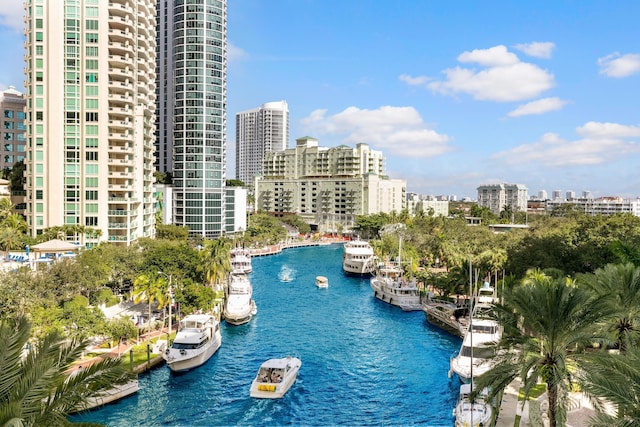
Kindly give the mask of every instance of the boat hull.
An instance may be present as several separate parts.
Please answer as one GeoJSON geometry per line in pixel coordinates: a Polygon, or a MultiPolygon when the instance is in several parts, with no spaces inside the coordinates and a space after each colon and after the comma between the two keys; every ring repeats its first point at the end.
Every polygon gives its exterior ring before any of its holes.
{"type": "Polygon", "coordinates": [[[180,353],[176,354],[172,349],[168,349],[164,356],[168,367],[174,372],[184,372],[199,367],[205,363],[214,355],[221,345],[221,336],[219,328],[210,342],[202,351],[188,350],[184,350],[184,354],[180,353]]]}

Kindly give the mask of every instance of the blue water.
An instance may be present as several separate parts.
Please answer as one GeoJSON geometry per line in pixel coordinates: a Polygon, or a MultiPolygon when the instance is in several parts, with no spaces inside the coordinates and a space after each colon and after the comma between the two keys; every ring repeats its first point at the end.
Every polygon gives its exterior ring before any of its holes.
{"type": "Polygon", "coordinates": [[[222,325],[223,342],[219,350],[205,365],[184,374],[172,374],[165,365],[139,376],[140,389],[137,394],[101,409],[73,417],[73,421],[95,421],[111,426],[266,426],[280,425],[313,426],[345,425],[354,426],[452,426],[454,421],[451,414],[457,398],[459,381],[448,379],[449,357],[459,349],[460,340],[428,324],[422,311],[406,312],[375,299],[366,279],[347,277],[341,271],[342,245],[286,249],[281,255],[253,258],[253,272],[250,276],[258,312],[251,322],[240,326],[222,325]],[[302,365],[297,381],[281,400],[267,400],[249,398],[249,387],[261,363],[267,359],[287,355],[300,357],[302,365]],[[320,289],[315,286],[316,275],[328,276],[330,288],[320,289]],[[283,269],[290,269],[292,282],[281,282],[278,276],[283,269]]]}

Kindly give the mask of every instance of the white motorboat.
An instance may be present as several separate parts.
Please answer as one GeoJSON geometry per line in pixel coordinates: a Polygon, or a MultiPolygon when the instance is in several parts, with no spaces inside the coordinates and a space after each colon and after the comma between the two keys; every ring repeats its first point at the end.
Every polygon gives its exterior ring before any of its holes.
{"type": "Polygon", "coordinates": [[[248,274],[252,272],[251,256],[250,251],[244,248],[236,247],[230,251],[230,266],[232,272],[237,272],[241,273],[248,274]]]}
{"type": "Polygon", "coordinates": [[[252,298],[252,286],[247,276],[242,273],[234,272],[230,274],[228,284],[228,292],[224,307],[223,315],[226,322],[235,325],[240,325],[249,322],[257,311],[255,302],[252,298]]]}
{"type": "Polygon", "coordinates": [[[301,359],[293,357],[269,359],[262,364],[256,376],[251,385],[250,392],[250,396],[256,398],[281,398],[290,388],[296,380],[301,364],[301,359]]]}
{"type": "Polygon", "coordinates": [[[317,276],[315,282],[317,287],[320,288],[328,288],[329,284],[328,283],[328,278],[324,276],[317,276]]]}
{"type": "Polygon", "coordinates": [[[493,305],[499,302],[498,299],[495,288],[491,286],[488,282],[484,282],[482,287],[478,288],[477,299],[477,304],[486,305],[488,306],[493,305]]]}
{"type": "Polygon", "coordinates": [[[483,374],[492,368],[496,362],[494,358],[496,351],[496,347],[502,336],[502,329],[497,321],[483,318],[472,318],[462,344],[459,353],[450,361],[450,375],[455,372],[463,383],[470,383],[472,379],[483,374]]]}
{"type": "Polygon", "coordinates": [[[74,413],[86,410],[97,408],[124,398],[138,392],[139,388],[138,378],[136,378],[124,384],[109,388],[100,392],[95,396],[87,398],[86,403],[76,408],[70,412],[74,413]]]}
{"type": "Polygon", "coordinates": [[[189,370],[202,365],[217,351],[221,344],[222,339],[218,320],[213,315],[207,314],[193,314],[184,317],[180,322],[179,328],[174,341],[171,347],[165,350],[163,356],[169,368],[175,372],[180,372],[189,370]]]}
{"type": "Polygon", "coordinates": [[[408,281],[404,278],[402,269],[399,263],[397,264],[389,263],[380,267],[377,271],[375,276],[370,279],[370,285],[373,291],[375,297],[387,303],[400,307],[406,311],[413,311],[422,310],[420,290],[417,286],[416,279],[408,281]]]}
{"type": "Polygon", "coordinates": [[[342,263],[344,272],[351,275],[370,276],[374,274],[375,269],[374,252],[372,247],[368,242],[360,240],[353,240],[344,244],[344,249],[342,263]]]}
{"type": "Polygon", "coordinates": [[[482,426],[486,427],[491,426],[496,416],[493,406],[488,398],[488,389],[484,389],[478,394],[472,403],[470,396],[472,389],[472,384],[461,384],[458,401],[453,413],[455,420],[455,427],[478,427],[482,426]]]}

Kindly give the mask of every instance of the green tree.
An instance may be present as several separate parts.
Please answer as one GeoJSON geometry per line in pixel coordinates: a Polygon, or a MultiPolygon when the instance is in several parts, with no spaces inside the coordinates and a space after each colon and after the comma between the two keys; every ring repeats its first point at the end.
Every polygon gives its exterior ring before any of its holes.
{"type": "Polygon", "coordinates": [[[151,307],[153,303],[159,300],[163,300],[163,291],[162,284],[164,283],[164,279],[160,278],[157,274],[147,273],[138,276],[134,282],[133,291],[134,303],[145,302],[148,304],[148,315],[147,320],[148,340],[150,340],[151,324],[151,307]]]}
{"type": "Polygon", "coordinates": [[[575,286],[573,279],[553,279],[537,271],[532,273],[525,282],[506,293],[504,305],[496,304],[494,314],[504,327],[503,338],[499,346],[503,349],[497,356],[498,360],[494,368],[476,380],[477,390],[489,386],[494,394],[503,389],[518,376],[522,379],[522,389],[526,399],[540,379],[546,384],[549,425],[555,427],[566,423],[567,395],[573,380],[573,376],[583,359],[583,349],[595,341],[594,325],[608,314],[606,304],[591,295],[586,289],[575,286]]]}
{"type": "Polygon", "coordinates": [[[156,224],[156,239],[164,239],[176,241],[182,241],[186,242],[188,237],[189,232],[188,227],[184,226],[180,226],[172,224],[167,225],[161,224],[156,224]]]}
{"type": "Polygon", "coordinates": [[[604,323],[608,336],[611,336],[609,343],[613,343],[621,352],[625,352],[629,345],[640,345],[640,268],[631,263],[625,264],[609,264],[591,274],[582,275],[577,278],[598,296],[610,305],[614,315],[604,323]]]}
{"type": "Polygon", "coordinates": [[[115,385],[123,384],[131,379],[132,375],[122,363],[120,359],[105,358],[69,376],[68,370],[87,347],[88,342],[73,338],[68,339],[54,332],[37,341],[31,350],[23,356],[23,351],[27,346],[30,336],[30,323],[23,317],[15,321],[0,321],[0,346],[2,353],[0,360],[0,426],[50,426],[67,424],[67,415],[75,409],[86,406],[87,400],[104,390],[115,385]]]}
{"type": "Polygon", "coordinates": [[[217,288],[226,280],[227,276],[231,269],[230,262],[230,243],[225,239],[217,239],[213,240],[205,240],[204,246],[199,253],[201,262],[200,267],[204,273],[206,283],[213,288],[217,288]]]}

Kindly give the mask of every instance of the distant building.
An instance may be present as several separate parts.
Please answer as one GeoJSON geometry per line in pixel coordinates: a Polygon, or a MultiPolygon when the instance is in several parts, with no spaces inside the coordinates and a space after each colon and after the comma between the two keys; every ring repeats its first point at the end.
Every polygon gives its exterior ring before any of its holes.
{"type": "Polygon", "coordinates": [[[572,200],[576,198],[575,192],[573,191],[567,191],[566,194],[566,200],[572,200]]]}
{"type": "Polygon", "coordinates": [[[592,199],[593,197],[591,191],[583,191],[582,194],[582,198],[587,199],[592,199]]]}
{"type": "Polygon", "coordinates": [[[236,118],[236,179],[243,181],[247,186],[252,186],[254,177],[262,174],[263,163],[266,153],[281,151],[288,148],[289,132],[289,114],[287,102],[283,101],[266,103],[258,108],[237,113],[236,118]]]}
{"type": "Polygon", "coordinates": [[[527,208],[527,202],[528,196],[527,191],[527,187],[521,184],[492,184],[490,185],[482,185],[477,188],[478,196],[478,205],[482,207],[487,207],[495,214],[500,214],[503,210],[505,206],[511,206],[513,211],[520,211],[525,212],[527,208]]]}
{"type": "Polygon", "coordinates": [[[546,208],[549,213],[558,207],[570,205],[584,213],[590,215],[611,215],[621,213],[629,213],[640,218],[640,199],[631,200],[618,197],[603,197],[598,199],[588,198],[580,198],[564,201],[548,201],[546,208]]]}
{"type": "Polygon", "coordinates": [[[0,127],[2,134],[2,145],[0,148],[0,169],[11,168],[16,162],[24,160],[25,154],[25,114],[24,110],[26,101],[22,93],[18,91],[12,85],[6,90],[0,93],[0,110],[2,115],[0,117],[0,127]]]}
{"type": "Polygon", "coordinates": [[[540,190],[538,193],[538,200],[547,200],[548,196],[546,191],[544,190],[540,190]]]}
{"type": "Polygon", "coordinates": [[[561,190],[554,190],[552,193],[552,200],[562,200],[562,194],[561,190]]]}
{"type": "Polygon", "coordinates": [[[278,214],[296,213],[319,231],[335,231],[338,226],[349,227],[354,225],[356,216],[380,213],[401,212],[406,206],[406,180],[388,178],[384,172],[384,159],[381,152],[370,150],[367,144],[360,143],[354,148],[343,145],[331,148],[318,146],[318,141],[310,136],[296,139],[296,147],[279,152],[271,152],[266,154],[264,165],[264,174],[254,180],[254,192],[257,210],[278,214]]]}
{"type": "Polygon", "coordinates": [[[407,208],[410,215],[415,215],[419,212],[422,212],[427,215],[436,216],[442,216],[447,217],[449,214],[449,201],[440,197],[443,196],[432,197],[434,196],[426,196],[415,194],[410,194],[407,198],[407,208]]]}

